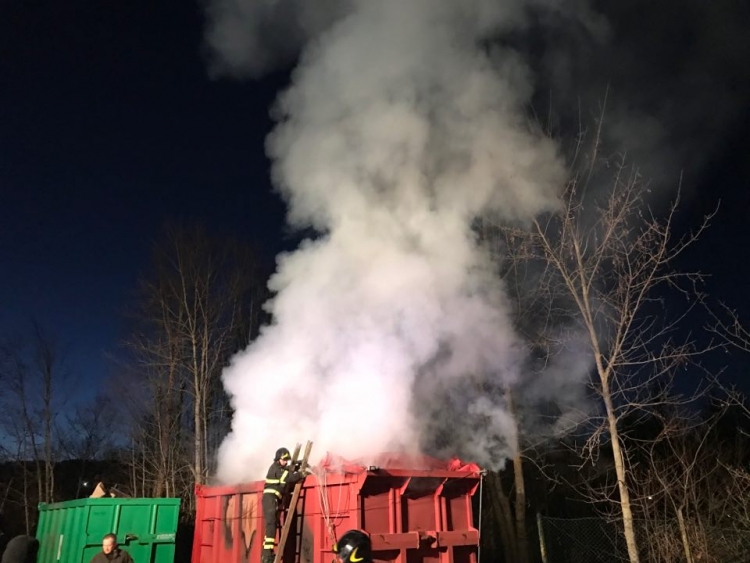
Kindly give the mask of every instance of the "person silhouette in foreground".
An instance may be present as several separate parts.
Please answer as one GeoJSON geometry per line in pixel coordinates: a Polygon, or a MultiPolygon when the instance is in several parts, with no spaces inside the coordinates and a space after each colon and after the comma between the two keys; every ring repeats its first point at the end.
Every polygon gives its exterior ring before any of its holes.
{"type": "Polygon", "coordinates": [[[2,553],[1,563],[36,563],[37,555],[39,548],[39,541],[34,537],[30,535],[17,535],[10,540],[5,547],[5,549],[2,553]]]}

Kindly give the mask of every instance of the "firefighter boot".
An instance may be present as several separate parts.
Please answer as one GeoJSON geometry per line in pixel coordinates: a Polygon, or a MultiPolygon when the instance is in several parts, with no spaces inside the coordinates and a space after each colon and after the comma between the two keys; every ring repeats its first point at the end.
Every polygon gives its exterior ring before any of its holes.
{"type": "Polygon", "coordinates": [[[275,554],[272,552],[265,552],[263,555],[261,563],[274,563],[275,558],[275,554]]]}

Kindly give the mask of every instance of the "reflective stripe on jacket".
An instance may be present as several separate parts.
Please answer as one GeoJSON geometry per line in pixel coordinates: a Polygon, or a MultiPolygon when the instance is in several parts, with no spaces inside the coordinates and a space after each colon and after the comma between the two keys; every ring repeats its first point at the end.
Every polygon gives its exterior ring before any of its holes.
{"type": "Polygon", "coordinates": [[[268,470],[265,482],[264,494],[272,494],[281,499],[288,485],[294,484],[302,479],[305,476],[300,472],[291,470],[291,463],[283,468],[276,460],[268,470]]]}

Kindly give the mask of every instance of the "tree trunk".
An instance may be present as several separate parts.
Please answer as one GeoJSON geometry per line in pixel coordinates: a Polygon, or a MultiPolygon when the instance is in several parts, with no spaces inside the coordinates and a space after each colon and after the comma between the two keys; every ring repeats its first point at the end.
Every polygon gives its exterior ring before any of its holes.
{"type": "Polygon", "coordinates": [[[202,409],[201,406],[203,399],[202,390],[199,389],[199,385],[196,385],[196,389],[193,408],[194,412],[194,465],[194,476],[196,484],[203,484],[203,442],[204,438],[203,433],[203,426],[201,418],[202,409]]]}
{"type": "Polygon", "coordinates": [[[521,454],[518,449],[513,457],[514,478],[515,488],[515,513],[518,563],[528,563],[528,544],[526,530],[526,499],[522,460],[521,454]]]}
{"type": "Polygon", "coordinates": [[[514,533],[509,500],[502,488],[502,482],[497,472],[489,472],[488,477],[492,505],[498,521],[505,559],[506,563],[514,563],[516,560],[517,547],[516,546],[516,537],[514,533]]]}
{"type": "Polygon", "coordinates": [[[28,473],[25,460],[22,461],[23,481],[23,500],[24,506],[25,526],[26,534],[30,534],[30,505],[28,497],[28,473]]]}
{"type": "Polygon", "coordinates": [[[192,319],[191,325],[191,351],[192,355],[191,362],[194,395],[193,414],[194,438],[194,465],[193,469],[195,484],[203,484],[204,466],[204,431],[203,417],[205,397],[205,385],[206,383],[203,372],[199,363],[199,355],[197,338],[195,330],[195,319],[192,319]]]}
{"type": "Polygon", "coordinates": [[[26,429],[31,444],[36,472],[38,501],[43,501],[43,475],[41,465],[39,449],[37,445],[34,424],[30,416],[25,390],[24,375],[20,374],[18,385],[18,393],[26,429]]]}
{"type": "Polygon", "coordinates": [[[51,358],[45,354],[43,367],[44,371],[44,435],[45,445],[44,450],[45,460],[45,493],[44,502],[51,503],[53,499],[54,478],[53,473],[52,444],[52,421],[53,417],[52,406],[52,373],[51,358]]]}
{"type": "Polygon", "coordinates": [[[602,391],[607,413],[608,427],[610,434],[614,461],[619,490],[621,511],[623,519],[623,527],[630,563],[640,563],[631,505],[628,486],[626,481],[627,471],[623,454],[620,443],[616,417],[609,387],[605,378],[602,380],[602,391]]]}
{"type": "Polygon", "coordinates": [[[526,530],[526,503],[525,484],[520,441],[519,436],[518,414],[514,404],[512,392],[508,389],[507,394],[507,400],[509,407],[515,426],[515,441],[512,445],[514,452],[512,461],[513,463],[515,494],[514,502],[515,516],[515,524],[517,555],[517,559],[518,563],[528,563],[528,544],[526,530]]]}
{"type": "Polygon", "coordinates": [[[44,502],[44,473],[42,467],[41,462],[38,457],[35,456],[36,475],[37,485],[38,502],[44,502]]]}
{"type": "Polygon", "coordinates": [[[684,551],[687,563],[693,563],[693,558],[692,556],[686,527],[682,510],[682,506],[676,509],[678,523],[679,527],[684,551]]]}
{"type": "Polygon", "coordinates": [[[147,483],[146,464],[146,451],[143,446],[141,449],[141,488],[142,494],[146,495],[147,488],[146,483],[147,483]]]}
{"type": "Polygon", "coordinates": [[[134,497],[138,497],[137,463],[136,459],[136,444],[135,440],[132,440],[131,455],[131,473],[132,489],[132,493],[134,497]]]}
{"type": "Polygon", "coordinates": [[[209,459],[210,459],[209,452],[210,441],[209,428],[209,412],[208,405],[210,394],[210,389],[207,384],[206,396],[203,397],[201,413],[202,431],[203,445],[202,454],[204,474],[208,475],[210,470],[209,459]]]}

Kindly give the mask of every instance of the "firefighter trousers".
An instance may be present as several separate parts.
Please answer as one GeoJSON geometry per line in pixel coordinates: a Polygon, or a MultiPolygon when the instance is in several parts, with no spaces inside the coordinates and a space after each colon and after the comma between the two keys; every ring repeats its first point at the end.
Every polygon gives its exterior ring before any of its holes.
{"type": "Polygon", "coordinates": [[[278,524],[278,516],[279,500],[277,496],[271,493],[264,493],[262,500],[262,510],[265,529],[262,552],[262,563],[269,563],[273,561],[276,543],[276,535],[278,524]]]}

